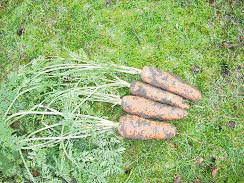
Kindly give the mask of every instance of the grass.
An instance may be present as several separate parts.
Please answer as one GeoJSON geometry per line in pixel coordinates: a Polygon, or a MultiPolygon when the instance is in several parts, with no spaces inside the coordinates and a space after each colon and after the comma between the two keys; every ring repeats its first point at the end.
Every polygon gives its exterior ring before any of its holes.
{"type": "MultiPolygon", "coordinates": [[[[145,1],[80,1],[46,2],[25,0],[21,1],[9,1],[0,2],[0,49],[1,79],[6,78],[6,73],[18,68],[20,64],[24,64],[41,55],[46,57],[61,56],[66,56],[71,52],[85,52],[91,60],[98,60],[102,62],[110,61],[119,64],[141,68],[145,65],[149,65],[173,72],[200,89],[204,97],[199,103],[193,104],[187,119],[173,122],[179,131],[179,135],[170,141],[163,142],[159,141],[139,141],[125,140],[126,151],[124,155],[124,172],[118,175],[109,177],[109,182],[172,182],[177,175],[184,183],[199,180],[203,182],[240,182],[244,180],[243,173],[243,115],[242,94],[243,70],[242,59],[243,33],[241,27],[241,1],[191,1],[187,0],[145,1]],[[211,172],[218,167],[218,172],[214,177],[211,172]]],[[[120,115],[122,110],[115,108],[110,116],[113,120],[120,115]]],[[[14,177],[3,177],[0,171],[0,180],[11,181],[14,177]]],[[[62,170],[65,177],[71,169],[68,165],[62,170]]],[[[105,108],[106,113],[110,114],[110,108],[105,108]]],[[[39,159],[37,163],[41,164],[44,160],[39,159]]],[[[19,174],[15,181],[21,180],[19,174]]],[[[45,172],[40,172],[44,179],[45,172]]],[[[42,157],[39,152],[36,156],[42,157]]],[[[24,170],[24,164],[20,165],[24,170]]]]}

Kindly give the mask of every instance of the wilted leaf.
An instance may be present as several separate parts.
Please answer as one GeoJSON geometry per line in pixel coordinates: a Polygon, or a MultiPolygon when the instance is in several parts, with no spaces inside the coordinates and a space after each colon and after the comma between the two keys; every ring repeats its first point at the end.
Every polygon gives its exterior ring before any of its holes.
{"type": "Polygon", "coordinates": [[[204,159],[200,157],[199,156],[196,160],[196,164],[199,165],[201,165],[203,163],[204,159]]]}
{"type": "Polygon", "coordinates": [[[201,72],[201,68],[198,66],[193,66],[192,68],[192,72],[195,74],[197,74],[201,72]]]}
{"type": "Polygon", "coordinates": [[[176,176],[174,179],[174,183],[181,183],[181,181],[180,176],[176,176]]]}
{"type": "Polygon", "coordinates": [[[212,176],[214,177],[218,174],[219,168],[218,167],[214,167],[212,170],[212,176]]]}
{"type": "Polygon", "coordinates": [[[40,172],[36,170],[32,170],[32,173],[33,177],[37,177],[40,176],[40,172]]]}
{"type": "Polygon", "coordinates": [[[200,183],[202,182],[198,179],[196,179],[192,181],[194,182],[192,183],[200,183]]]}
{"type": "Polygon", "coordinates": [[[236,126],[236,122],[234,121],[230,121],[227,123],[227,127],[231,128],[235,128],[236,126]]]}

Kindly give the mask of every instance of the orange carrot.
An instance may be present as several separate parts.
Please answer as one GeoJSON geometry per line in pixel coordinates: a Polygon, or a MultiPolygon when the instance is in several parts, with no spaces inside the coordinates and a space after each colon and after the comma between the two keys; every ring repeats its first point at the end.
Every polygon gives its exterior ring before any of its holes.
{"type": "Polygon", "coordinates": [[[130,86],[130,90],[133,95],[139,96],[159,102],[166,104],[168,104],[172,106],[176,106],[185,109],[189,109],[189,105],[185,103],[184,102],[183,98],[179,96],[161,89],[150,85],[143,82],[137,81],[133,81],[130,86]]]}
{"type": "Polygon", "coordinates": [[[143,81],[152,85],[163,89],[168,91],[179,95],[185,98],[195,101],[200,100],[201,96],[201,93],[196,89],[187,84],[173,76],[173,75],[166,72],[161,71],[155,68],[149,67],[144,67],[141,72],[141,77],[143,81]]]}
{"type": "Polygon", "coordinates": [[[126,115],[121,117],[120,116],[118,130],[121,135],[122,136],[126,138],[133,139],[160,139],[169,139],[175,136],[177,132],[175,127],[174,126],[167,123],[153,121],[153,120],[144,119],[144,118],[132,115],[126,115]]]}
{"type": "Polygon", "coordinates": [[[153,101],[152,100],[137,96],[126,96],[122,98],[122,100],[121,105],[123,109],[124,110],[129,113],[132,114],[143,117],[144,118],[150,118],[160,120],[168,120],[181,119],[187,116],[187,114],[186,110],[177,107],[173,107],[168,105],[153,101]]]}

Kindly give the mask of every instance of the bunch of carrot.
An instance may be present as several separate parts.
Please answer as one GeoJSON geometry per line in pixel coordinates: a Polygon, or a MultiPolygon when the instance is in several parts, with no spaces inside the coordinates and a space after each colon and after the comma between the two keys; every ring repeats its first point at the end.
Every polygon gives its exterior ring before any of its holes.
{"type": "Polygon", "coordinates": [[[187,112],[186,109],[189,109],[189,105],[184,101],[187,99],[197,101],[201,98],[201,93],[196,89],[192,87],[176,77],[169,73],[161,71],[157,69],[149,67],[144,67],[140,73],[142,81],[135,81],[130,84],[130,88],[131,96],[124,96],[122,99],[121,105],[124,111],[128,112],[129,114],[121,117],[119,121],[119,125],[118,130],[121,135],[126,138],[137,139],[167,139],[171,138],[175,136],[177,132],[175,127],[169,123],[163,122],[158,122],[153,120],[172,120],[181,119],[187,116],[187,112]]]}
{"type": "MultiPolygon", "coordinates": [[[[78,59],[72,59],[72,63],[66,63],[66,59],[60,58],[54,58],[52,62],[46,59],[30,63],[35,68],[35,64],[55,63],[47,66],[39,66],[37,71],[30,70],[26,75],[31,77],[23,83],[23,88],[29,88],[22,91],[20,89],[18,94],[9,106],[4,116],[4,120],[11,124],[25,116],[31,116],[42,115],[42,119],[46,116],[57,116],[66,118],[62,111],[65,106],[65,100],[70,92],[77,96],[76,103],[72,103],[70,112],[73,120],[83,126],[79,129],[76,134],[70,134],[65,137],[54,136],[41,138],[37,137],[25,139],[25,142],[41,140],[50,143],[58,142],[62,139],[82,138],[89,136],[88,129],[93,129],[99,132],[103,132],[117,128],[121,136],[131,139],[168,139],[174,137],[177,133],[175,127],[165,121],[182,119],[187,116],[187,109],[189,109],[186,99],[197,101],[201,98],[200,92],[173,75],[151,67],[144,67],[142,70],[135,68],[111,64],[99,64],[78,59]],[[119,105],[129,114],[120,117],[119,123],[88,114],[83,114],[82,106],[86,101],[99,102],[104,102],[119,105]],[[19,98],[27,93],[40,88],[40,82],[45,82],[44,86],[52,90],[48,92],[43,88],[44,94],[40,103],[25,111],[20,111],[9,116],[9,114],[14,104],[19,98]],[[136,81],[129,83],[119,78],[120,74],[125,74],[140,75],[142,81],[136,81]],[[115,95],[111,90],[122,87],[127,87],[132,95],[126,96],[115,95]],[[51,82],[53,80],[56,85],[51,82]]],[[[53,120],[53,125],[48,126],[45,122],[45,127],[38,130],[32,133],[28,137],[50,129],[54,132],[56,131],[52,129],[62,125],[53,120]]],[[[42,148],[47,143],[39,144],[42,148]]]]}

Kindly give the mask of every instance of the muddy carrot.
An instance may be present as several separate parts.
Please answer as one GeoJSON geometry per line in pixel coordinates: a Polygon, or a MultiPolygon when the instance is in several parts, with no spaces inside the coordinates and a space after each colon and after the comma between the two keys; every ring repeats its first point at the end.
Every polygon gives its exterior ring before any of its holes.
{"type": "Polygon", "coordinates": [[[162,122],[158,122],[133,115],[126,115],[121,117],[120,116],[118,130],[121,135],[122,136],[126,138],[133,139],[139,139],[143,140],[150,139],[169,139],[175,136],[177,132],[175,127],[174,126],[167,123],[162,122]]]}
{"type": "Polygon", "coordinates": [[[172,75],[166,72],[161,71],[155,68],[149,67],[144,67],[141,72],[141,77],[143,81],[154,86],[161,88],[165,90],[179,95],[185,98],[195,101],[199,100],[201,98],[201,94],[198,90],[191,86],[178,79],[172,75]]]}
{"type": "Polygon", "coordinates": [[[144,118],[150,118],[160,120],[170,120],[181,119],[187,116],[187,114],[186,110],[177,107],[173,107],[168,105],[153,101],[152,100],[137,96],[124,96],[122,99],[121,104],[122,108],[128,113],[143,117],[144,118]]]}
{"type": "Polygon", "coordinates": [[[161,89],[145,83],[143,82],[137,81],[133,81],[130,86],[130,90],[133,95],[139,96],[159,102],[166,104],[168,104],[172,106],[176,106],[185,109],[189,109],[189,105],[184,102],[183,98],[179,96],[161,89]]]}

